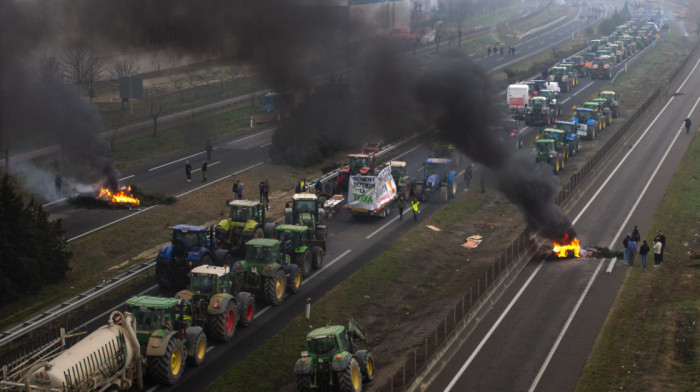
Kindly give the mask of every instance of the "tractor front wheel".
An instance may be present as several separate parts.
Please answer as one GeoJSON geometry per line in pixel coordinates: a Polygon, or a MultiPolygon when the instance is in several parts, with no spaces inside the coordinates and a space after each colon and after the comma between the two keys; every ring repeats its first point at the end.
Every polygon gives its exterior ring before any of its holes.
{"type": "Polygon", "coordinates": [[[367,383],[371,382],[374,378],[375,369],[372,355],[369,351],[363,350],[359,350],[356,354],[357,360],[360,366],[361,373],[363,378],[363,383],[367,383]]]}
{"type": "Polygon", "coordinates": [[[225,306],[223,312],[217,315],[210,316],[207,325],[208,331],[210,335],[215,341],[226,342],[232,339],[235,333],[236,324],[238,320],[236,316],[235,310],[233,307],[233,301],[228,301],[225,306]]]}
{"type": "Polygon", "coordinates": [[[286,284],[286,277],[284,272],[280,267],[274,276],[266,278],[265,283],[264,291],[265,299],[269,304],[274,305],[280,305],[282,302],[284,297],[286,284]]]}
{"type": "Polygon", "coordinates": [[[361,372],[360,367],[356,359],[352,357],[349,364],[343,371],[337,373],[338,383],[339,388],[341,392],[362,392],[361,372]]]}
{"type": "Polygon", "coordinates": [[[183,345],[182,340],[172,337],[167,344],[165,355],[158,357],[148,357],[147,362],[147,371],[155,383],[165,385],[175,385],[181,378],[184,370],[183,345]]]}
{"type": "Polygon", "coordinates": [[[448,189],[446,185],[444,184],[440,186],[439,190],[440,196],[440,200],[444,203],[446,203],[448,200],[448,189]]]}
{"type": "Polygon", "coordinates": [[[308,249],[302,253],[295,255],[295,264],[298,265],[302,272],[304,278],[308,277],[311,273],[312,267],[312,258],[311,251],[308,249]]]}
{"type": "Polygon", "coordinates": [[[313,268],[317,270],[322,268],[323,264],[323,259],[324,255],[323,250],[320,246],[314,246],[312,249],[312,260],[313,268]]]}
{"type": "Polygon", "coordinates": [[[245,327],[249,326],[252,322],[254,317],[255,309],[255,301],[254,296],[250,293],[246,292],[242,292],[238,294],[238,303],[237,308],[239,317],[238,324],[240,326],[245,327]]]}
{"type": "Polygon", "coordinates": [[[289,274],[287,278],[287,288],[291,294],[296,294],[300,290],[302,278],[302,273],[300,269],[295,265],[292,264],[287,267],[287,273],[289,274]]]}

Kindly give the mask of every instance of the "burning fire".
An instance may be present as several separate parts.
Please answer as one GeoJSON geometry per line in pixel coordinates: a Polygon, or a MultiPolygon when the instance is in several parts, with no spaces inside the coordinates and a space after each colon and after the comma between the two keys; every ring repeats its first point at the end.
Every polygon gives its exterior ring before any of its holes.
{"type": "Polygon", "coordinates": [[[568,257],[570,251],[573,251],[575,257],[580,257],[580,244],[578,238],[574,238],[572,241],[567,244],[560,244],[554,241],[553,252],[559,257],[568,257]]]}
{"type": "Polygon", "coordinates": [[[140,201],[132,195],[130,187],[122,186],[118,192],[113,195],[108,188],[101,187],[99,195],[96,197],[99,199],[105,200],[113,204],[125,204],[140,205],[140,201]]]}

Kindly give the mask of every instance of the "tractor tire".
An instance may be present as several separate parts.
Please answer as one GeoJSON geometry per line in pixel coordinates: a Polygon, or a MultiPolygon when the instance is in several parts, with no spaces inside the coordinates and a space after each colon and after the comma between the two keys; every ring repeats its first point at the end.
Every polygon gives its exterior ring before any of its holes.
{"type": "Polygon", "coordinates": [[[169,269],[166,265],[156,262],[155,274],[158,285],[162,291],[169,291],[173,289],[178,289],[181,287],[174,287],[179,285],[175,284],[175,282],[171,281],[171,277],[169,269]]]}
{"type": "Polygon", "coordinates": [[[415,186],[414,190],[414,194],[417,199],[421,201],[424,201],[424,184],[418,183],[415,186]]]}
{"type": "Polygon", "coordinates": [[[339,388],[340,392],[362,392],[362,377],[360,367],[356,359],[354,357],[350,359],[350,363],[347,368],[340,372],[336,373],[339,388]]]}
{"type": "Polygon", "coordinates": [[[206,334],[202,331],[197,334],[191,343],[188,338],[188,345],[194,345],[194,352],[192,356],[188,356],[187,360],[187,364],[194,367],[200,366],[204,361],[206,354],[207,347],[207,343],[206,334]]]}
{"type": "Polygon", "coordinates": [[[448,197],[450,198],[454,198],[456,196],[457,192],[457,182],[458,181],[454,180],[453,181],[448,189],[449,191],[448,197]]]}
{"type": "Polygon", "coordinates": [[[560,167],[560,162],[558,157],[556,158],[555,158],[553,166],[553,171],[555,175],[559,173],[560,167]]]}
{"type": "Polygon", "coordinates": [[[314,246],[311,251],[312,255],[312,263],[313,269],[318,270],[322,268],[323,264],[323,259],[324,255],[323,250],[320,246],[314,246]]]}
{"type": "Polygon", "coordinates": [[[287,266],[287,274],[288,274],[286,283],[287,289],[291,294],[295,294],[299,292],[301,286],[302,278],[302,272],[300,268],[299,269],[297,265],[291,264],[287,266]]]}
{"type": "Polygon", "coordinates": [[[247,292],[242,292],[238,294],[238,302],[237,306],[238,316],[238,326],[244,327],[248,327],[253,321],[255,312],[255,298],[251,293],[247,292]]]}
{"type": "Polygon", "coordinates": [[[297,392],[311,392],[312,390],[311,386],[312,380],[312,376],[308,374],[297,374],[296,377],[297,392]]]}
{"type": "Polygon", "coordinates": [[[440,199],[443,203],[446,203],[448,200],[448,189],[446,185],[444,184],[442,184],[439,189],[440,199]]]}
{"type": "Polygon", "coordinates": [[[274,276],[266,278],[264,286],[264,294],[266,302],[272,305],[280,305],[283,301],[285,292],[286,284],[286,276],[282,268],[279,268],[274,276]]]}
{"type": "Polygon", "coordinates": [[[231,340],[235,333],[236,326],[238,319],[236,316],[236,311],[233,301],[229,301],[225,306],[224,310],[221,314],[208,316],[206,327],[208,335],[214,340],[221,342],[226,342],[231,340]]]}
{"type": "Polygon", "coordinates": [[[563,170],[565,167],[567,158],[565,154],[559,154],[560,166],[560,170],[563,170]]]}
{"type": "Polygon", "coordinates": [[[361,373],[363,378],[363,383],[367,383],[371,382],[374,378],[375,374],[375,368],[372,354],[366,350],[360,350],[356,352],[356,357],[358,362],[360,366],[361,373]]]}
{"type": "Polygon", "coordinates": [[[311,274],[312,268],[312,256],[311,252],[308,248],[304,253],[296,254],[294,258],[294,263],[301,269],[302,275],[305,279],[307,277],[311,274]]]}
{"type": "Polygon", "coordinates": [[[184,370],[185,358],[183,357],[184,349],[182,340],[172,337],[167,344],[165,355],[158,357],[147,357],[147,372],[155,383],[163,385],[175,385],[181,378],[184,370]]]}
{"type": "Polygon", "coordinates": [[[212,257],[208,254],[206,254],[202,256],[199,261],[199,265],[214,265],[212,257]]]}

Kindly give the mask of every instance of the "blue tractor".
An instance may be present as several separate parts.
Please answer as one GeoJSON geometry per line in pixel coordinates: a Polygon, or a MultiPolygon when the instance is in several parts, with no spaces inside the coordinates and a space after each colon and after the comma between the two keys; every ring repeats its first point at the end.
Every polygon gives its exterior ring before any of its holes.
{"type": "Polygon", "coordinates": [[[431,198],[437,193],[441,201],[446,202],[451,198],[455,196],[457,190],[456,179],[456,171],[452,170],[453,166],[453,160],[445,158],[428,158],[425,163],[423,180],[415,184],[414,191],[414,195],[421,201],[425,201],[431,198]]]}
{"type": "Polygon", "coordinates": [[[228,249],[216,249],[212,228],[204,226],[196,226],[180,224],[172,227],[172,239],[170,244],[163,247],[156,258],[156,280],[161,289],[168,290],[177,290],[186,287],[189,282],[189,274],[192,269],[201,265],[232,266],[234,262],[233,256],[228,249]]]}

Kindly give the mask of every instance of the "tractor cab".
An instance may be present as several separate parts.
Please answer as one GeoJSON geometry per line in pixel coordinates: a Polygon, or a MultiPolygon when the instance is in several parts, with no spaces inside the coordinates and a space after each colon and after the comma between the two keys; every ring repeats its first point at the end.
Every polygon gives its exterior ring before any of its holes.
{"type": "Polygon", "coordinates": [[[381,143],[366,143],[361,149],[359,154],[348,154],[348,164],[341,169],[341,173],[345,176],[346,182],[350,175],[372,175],[374,170],[375,158],[376,154],[382,149],[381,143]]]}
{"type": "Polygon", "coordinates": [[[538,96],[536,96],[532,98],[530,102],[530,106],[529,110],[533,111],[534,112],[541,112],[545,110],[548,106],[548,101],[546,97],[538,96]]]}
{"type": "Polygon", "coordinates": [[[597,116],[593,109],[581,108],[575,108],[575,122],[591,125],[588,121],[595,121],[597,116]]]}
{"type": "Polygon", "coordinates": [[[308,226],[287,224],[284,224],[276,226],[276,236],[282,242],[285,253],[292,254],[295,249],[308,246],[310,239],[309,237],[310,233],[308,226]]]}
{"type": "Polygon", "coordinates": [[[321,223],[323,219],[323,215],[320,209],[320,202],[316,194],[300,193],[293,195],[291,202],[287,202],[285,207],[285,223],[297,225],[304,225],[309,227],[313,227],[317,224],[321,223]]]}
{"type": "Polygon", "coordinates": [[[575,134],[577,130],[577,124],[573,122],[562,121],[558,121],[554,123],[554,128],[563,130],[564,131],[568,133],[573,133],[575,134]]]}
{"type": "Polygon", "coordinates": [[[172,233],[172,250],[174,257],[182,257],[187,255],[191,251],[201,248],[209,247],[209,228],[205,226],[195,226],[182,224],[171,227],[172,233]]]}
{"type": "Polygon", "coordinates": [[[592,111],[597,112],[600,110],[600,106],[598,102],[587,101],[589,102],[583,102],[582,107],[584,108],[594,110],[592,111]]]}
{"type": "Polygon", "coordinates": [[[241,249],[247,240],[257,237],[263,237],[265,228],[265,208],[261,203],[253,201],[243,200],[234,200],[228,202],[229,210],[229,214],[227,218],[220,221],[217,226],[215,233],[217,245],[225,249],[241,249]]]}
{"type": "Polygon", "coordinates": [[[147,344],[152,335],[157,335],[163,330],[172,330],[181,326],[177,325],[185,319],[182,313],[175,310],[180,306],[180,302],[177,298],[146,296],[135,296],[126,301],[127,311],[133,315],[136,322],[136,333],[139,343],[143,346],[147,344]]]}
{"type": "Polygon", "coordinates": [[[233,285],[230,279],[228,279],[229,270],[229,266],[223,266],[223,267],[207,265],[203,265],[195,268],[191,271],[190,282],[190,290],[195,296],[200,295],[210,296],[214,294],[227,293],[234,291],[233,285]]]}
{"type": "Polygon", "coordinates": [[[451,166],[452,162],[450,159],[440,158],[427,158],[424,169],[424,177],[426,180],[426,185],[430,188],[434,188],[438,186],[443,181],[447,178],[450,171],[451,166]]]}

